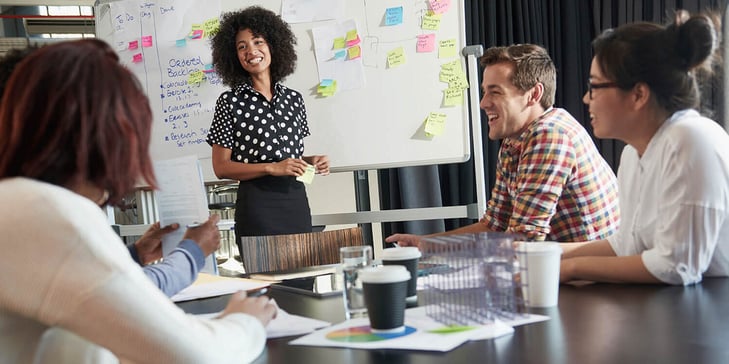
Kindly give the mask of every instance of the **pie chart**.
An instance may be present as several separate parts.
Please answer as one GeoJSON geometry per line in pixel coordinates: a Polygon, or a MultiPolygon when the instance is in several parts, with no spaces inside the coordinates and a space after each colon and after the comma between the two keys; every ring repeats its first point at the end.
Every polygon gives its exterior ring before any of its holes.
{"type": "Polygon", "coordinates": [[[372,342],[389,340],[409,335],[417,331],[415,328],[409,326],[405,326],[405,330],[398,333],[374,333],[369,326],[360,326],[358,327],[354,327],[346,328],[330,332],[326,336],[327,339],[339,342],[372,342]]]}

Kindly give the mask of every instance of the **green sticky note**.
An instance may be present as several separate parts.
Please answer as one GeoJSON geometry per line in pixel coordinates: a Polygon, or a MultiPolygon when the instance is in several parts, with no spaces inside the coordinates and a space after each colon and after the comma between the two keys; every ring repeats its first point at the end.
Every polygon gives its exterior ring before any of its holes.
{"type": "Polygon", "coordinates": [[[446,326],[441,328],[430,330],[428,330],[429,333],[444,334],[456,333],[461,332],[472,330],[476,328],[477,327],[469,326],[458,326],[455,325],[451,326],[446,326]]]}
{"type": "Polygon", "coordinates": [[[313,180],[315,174],[315,170],[314,166],[310,165],[307,165],[305,172],[300,176],[296,177],[296,180],[302,182],[306,184],[311,184],[313,180]]]}

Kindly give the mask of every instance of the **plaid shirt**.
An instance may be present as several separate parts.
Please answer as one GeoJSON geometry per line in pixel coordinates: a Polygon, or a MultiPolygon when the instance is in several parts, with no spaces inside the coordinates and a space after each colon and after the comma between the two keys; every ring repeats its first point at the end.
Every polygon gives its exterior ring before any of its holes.
{"type": "Polygon", "coordinates": [[[545,240],[565,242],[588,241],[606,238],[616,231],[619,223],[618,189],[615,175],[600,154],[585,129],[564,109],[552,108],[530,124],[517,138],[505,138],[501,144],[494,188],[485,213],[480,221],[487,225],[487,230],[521,233],[531,240],[545,240]]]}

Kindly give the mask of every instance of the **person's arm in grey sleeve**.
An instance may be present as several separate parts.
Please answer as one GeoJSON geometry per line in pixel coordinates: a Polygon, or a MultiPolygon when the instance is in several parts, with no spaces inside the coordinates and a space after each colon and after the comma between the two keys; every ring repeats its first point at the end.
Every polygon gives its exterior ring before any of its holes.
{"type": "Polygon", "coordinates": [[[190,239],[186,239],[181,241],[177,248],[175,249],[159,263],[145,266],[143,267],[143,271],[152,282],[164,293],[169,297],[174,295],[191,284],[197,277],[199,271],[204,267],[205,261],[205,257],[203,252],[196,242],[190,239]]]}

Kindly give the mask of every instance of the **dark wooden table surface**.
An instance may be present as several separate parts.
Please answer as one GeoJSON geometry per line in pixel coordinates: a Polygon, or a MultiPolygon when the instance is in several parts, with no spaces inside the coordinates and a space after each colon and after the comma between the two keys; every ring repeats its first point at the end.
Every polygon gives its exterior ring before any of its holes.
{"type": "MultiPolygon", "coordinates": [[[[567,285],[560,286],[559,306],[545,309],[531,309],[530,312],[549,316],[551,320],[516,327],[513,334],[490,340],[469,342],[447,353],[395,350],[369,350],[294,346],[287,343],[296,337],[269,340],[265,351],[255,363],[404,363],[408,364],[449,363],[661,363],[729,363],[729,278],[712,278],[694,286],[682,287],[655,285],[629,285],[595,284],[576,287],[567,285]]],[[[270,295],[287,312],[337,323],[344,320],[342,299],[338,296],[319,298],[271,289],[270,295]]],[[[187,312],[202,313],[219,311],[224,307],[228,296],[187,302],[178,304],[187,312]]]]}

